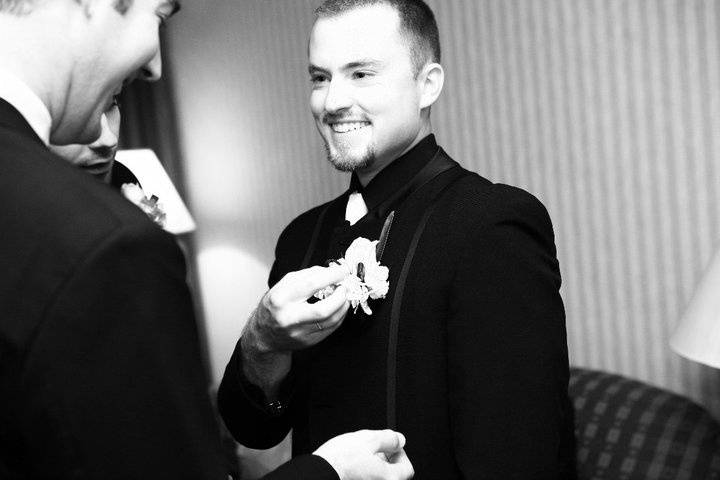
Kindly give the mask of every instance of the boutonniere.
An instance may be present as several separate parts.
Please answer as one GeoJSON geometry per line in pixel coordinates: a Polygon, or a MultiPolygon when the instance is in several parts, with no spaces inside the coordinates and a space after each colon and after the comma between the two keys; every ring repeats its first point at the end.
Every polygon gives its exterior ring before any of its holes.
{"type": "Polygon", "coordinates": [[[315,293],[315,297],[322,299],[330,295],[340,284],[347,289],[347,299],[350,301],[354,314],[360,306],[367,315],[371,315],[372,311],[368,304],[368,299],[374,299],[385,298],[389,288],[388,278],[390,269],[379,264],[376,254],[378,241],[371,241],[365,238],[359,237],[353,241],[347,250],[344,257],[331,262],[346,269],[347,276],[338,284],[329,286],[315,293]]]}
{"type": "Polygon", "coordinates": [[[121,193],[129,200],[140,208],[143,212],[147,214],[150,219],[162,228],[165,225],[166,215],[160,202],[157,196],[153,195],[151,197],[147,197],[144,191],[138,184],[132,183],[126,183],[121,186],[121,193]]]}

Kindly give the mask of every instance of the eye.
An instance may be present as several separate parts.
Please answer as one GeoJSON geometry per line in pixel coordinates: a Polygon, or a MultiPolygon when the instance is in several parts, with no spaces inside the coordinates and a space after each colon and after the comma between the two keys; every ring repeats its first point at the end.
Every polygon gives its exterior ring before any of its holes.
{"type": "Polygon", "coordinates": [[[313,85],[317,85],[325,82],[329,80],[328,79],[327,75],[321,74],[311,74],[310,76],[310,80],[313,85]]]}
{"type": "Polygon", "coordinates": [[[353,78],[356,79],[360,80],[365,79],[373,75],[369,72],[365,71],[356,71],[354,72],[353,73],[353,78]]]}

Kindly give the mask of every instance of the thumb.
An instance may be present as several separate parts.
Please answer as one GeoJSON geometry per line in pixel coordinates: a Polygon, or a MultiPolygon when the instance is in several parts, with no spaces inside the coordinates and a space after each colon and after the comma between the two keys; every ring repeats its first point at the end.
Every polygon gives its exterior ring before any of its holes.
{"type": "Polygon", "coordinates": [[[394,476],[390,478],[405,479],[411,479],[414,475],[414,469],[405,451],[401,449],[392,458],[388,459],[388,470],[394,474],[394,476]]]}
{"type": "Polygon", "coordinates": [[[373,432],[373,437],[371,438],[372,446],[375,453],[385,453],[388,458],[402,449],[405,446],[406,440],[403,434],[387,429],[385,430],[377,431],[373,432]]]}

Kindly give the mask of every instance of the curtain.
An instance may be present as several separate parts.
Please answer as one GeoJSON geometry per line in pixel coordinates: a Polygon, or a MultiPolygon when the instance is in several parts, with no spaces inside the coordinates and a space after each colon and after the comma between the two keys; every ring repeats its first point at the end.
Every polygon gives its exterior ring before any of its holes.
{"type": "MultiPolygon", "coordinates": [[[[133,149],[148,148],[153,150],[166,170],[181,197],[187,202],[183,161],[179,142],[176,113],[171,75],[172,67],[169,63],[167,55],[163,57],[163,77],[157,82],[135,81],[125,87],[119,99],[122,116],[119,141],[121,149],[133,149]]],[[[209,357],[198,287],[193,233],[178,236],[178,241],[186,256],[188,271],[188,283],[193,294],[202,351],[207,373],[210,379],[209,357]]],[[[161,31],[161,51],[166,51],[169,43],[161,31]]]]}

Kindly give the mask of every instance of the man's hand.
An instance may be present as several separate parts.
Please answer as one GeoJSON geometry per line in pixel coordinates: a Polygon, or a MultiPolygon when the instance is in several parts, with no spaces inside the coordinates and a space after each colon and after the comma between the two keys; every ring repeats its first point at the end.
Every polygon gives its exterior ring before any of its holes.
{"type": "Polygon", "coordinates": [[[314,454],[322,457],[335,469],[341,480],[402,480],[411,479],[414,474],[414,469],[403,448],[405,444],[405,437],[400,433],[390,430],[362,430],[356,432],[348,433],[332,438],[317,449],[314,454]]]}
{"type": "Polygon", "coordinates": [[[265,294],[254,316],[255,325],[261,350],[276,352],[290,351],[309,347],[318,343],[324,339],[340,326],[349,307],[349,303],[346,299],[346,289],[340,286],[328,297],[315,303],[306,302],[318,290],[340,282],[347,274],[346,270],[339,266],[322,267],[316,266],[287,274],[271,289],[265,294]]]}
{"type": "Polygon", "coordinates": [[[340,326],[349,308],[345,287],[338,287],[329,297],[314,303],[306,302],[315,292],[328,286],[339,283],[347,273],[344,269],[338,266],[322,267],[316,266],[287,274],[271,289],[265,294],[257,308],[248,321],[242,335],[241,344],[243,359],[243,370],[247,379],[262,388],[269,400],[274,398],[280,383],[290,370],[292,351],[309,347],[322,341],[340,326]]]}

